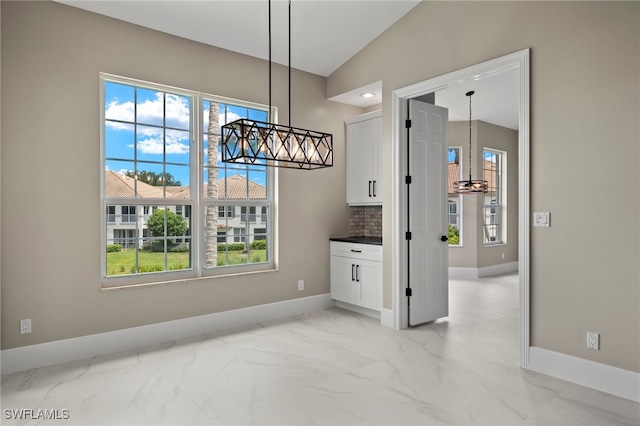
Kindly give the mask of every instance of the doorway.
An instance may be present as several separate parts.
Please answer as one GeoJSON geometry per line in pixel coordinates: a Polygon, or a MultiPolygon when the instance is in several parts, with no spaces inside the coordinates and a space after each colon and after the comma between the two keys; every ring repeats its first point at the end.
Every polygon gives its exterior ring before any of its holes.
{"type": "Polygon", "coordinates": [[[524,368],[528,366],[530,341],[529,330],[529,265],[529,218],[530,214],[529,199],[530,176],[529,157],[529,64],[530,50],[526,49],[512,54],[395,90],[392,94],[392,143],[393,147],[392,162],[392,291],[393,327],[398,329],[408,327],[408,312],[405,291],[407,284],[407,262],[408,254],[405,238],[407,227],[406,210],[408,194],[404,184],[407,173],[405,161],[408,138],[403,121],[408,115],[407,106],[408,100],[462,84],[496,75],[508,70],[517,69],[519,78],[518,148],[519,206],[518,230],[519,240],[518,248],[519,290],[519,321],[518,327],[519,365],[524,368]]]}

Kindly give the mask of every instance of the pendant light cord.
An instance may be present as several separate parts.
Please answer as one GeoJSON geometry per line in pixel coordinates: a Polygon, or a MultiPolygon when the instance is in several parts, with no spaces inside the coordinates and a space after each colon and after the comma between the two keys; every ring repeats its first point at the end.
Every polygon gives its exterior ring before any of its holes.
{"type": "Polygon", "coordinates": [[[471,165],[472,161],[471,157],[472,143],[471,144],[472,138],[472,122],[471,97],[473,94],[473,92],[466,93],[469,97],[469,180],[471,183],[472,179],[472,167],[471,165]]]}
{"type": "Polygon", "coordinates": [[[271,39],[271,0],[269,0],[268,5],[268,39],[269,49],[268,53],[269,57],[269,74],[268,72],[269,80],[269,100],[268,121],[272,123],[272,51],[271,44],[272,46],[271,39]]]}
{"type": "MultiPolygon", "coordinates": [[[[269,122],[273,122],[272,117],[272,49],[271,14],[271,0],[268,1],[268,32],[269,54],[269,122]]],[[[288,125],[291,126],[291,0],[289,0],[288,5],[288,102],[289,106],[288,115],[288,125]]]]}
{"type": "Polygon", "coordinates": [[[289,104],[288,117],[288,123],[290,127],[291,125],[291,67],[291,0],[289,0],[288,5],[288,94],[289,98],[288,100],[289,104]]]}

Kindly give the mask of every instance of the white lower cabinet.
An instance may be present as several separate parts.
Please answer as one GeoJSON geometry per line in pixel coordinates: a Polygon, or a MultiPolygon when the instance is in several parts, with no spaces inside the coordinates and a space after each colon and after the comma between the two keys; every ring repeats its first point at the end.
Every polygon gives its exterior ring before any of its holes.
{"type": "Polygon", "coordinates": [[[382,247],[375,245],[331,241],[331,258],[330,262],[331,272],[331,289],[332,299],[380,312],[382,307],[382,247]]]}

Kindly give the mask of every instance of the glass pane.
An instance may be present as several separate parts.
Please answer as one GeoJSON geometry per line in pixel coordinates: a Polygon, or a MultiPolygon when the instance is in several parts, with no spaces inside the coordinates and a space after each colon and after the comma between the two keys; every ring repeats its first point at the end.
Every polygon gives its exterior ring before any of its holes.
{"type": "Polygon", "coordinates": [[[208,166],[224,166],[221,160],[221,148],[222,147],[218,146],[219,140],[219,136],[203,135],[203,165],[208,166]],[[210,146],[209,141],[210,139],[212,143],[210,146]]]}
{"type": "Polygon", "coordinates": [[[458,227],[451,224],[449,224],[448,227],[448,235],[449,239],[448,241],[449,245],[459,245],[460,243],[459,232],[459,228],[458,227]]]}
{"type": "Polygon", "coordinates": [[[209,133],[211,128],[214,133],[218,132],[221,125],[221,120],[224,118],[221,114],[223,111],[218,103],[207,101],[203,101],[203,127],[205,133],[209,133]]]}
{"type": "MultiPolygon", "coordinates": [[[[247,117],[247,108],[233,105],[227,105],[225,119],[223,123],[221,119],[220,127],[225,124],[232,122],[241,118],[247,117]]],[[[218,132],[221,135],[221,131],[219,127],[218,132]]]]}
{"type": "MultiPolygon", "coordinates": [[[[268,250],[268,239],[267,228],[265,224],[260,222],[249,223],[249,234],[248,238],[249,242],[248,253],[248,263],[259,263],[269,261],[268,250]]],[[[259,207],[256,211],[262,211],[259,207]]]]}
{"type": "Polygon", "coordinates": [[[249,199],[267,199],[266,183],[267,175],[266,169],[261,170],[249,170],[249,199]]]}
{"type": "Polygon", "coordinates": [[[178,206],[171,205],[167,206],[159,206],[148,218],[145,224],[149,237],[145,246],[148,253],[146,264],[141,264],[144,268],[139,272],[155,272],[160,264],[165,265],[160,260],[166,260],[166,270],[176,270],[189,269],[191,265],[191,258],[190,215],[183,214],[192,206],[182,206],[183,215],[176,213],[178,206]]]}
{"type": "Polygon", "coordinates": [[[140,88],[137,88],[136,116],[136,120],[138,123],[149,124],[158,126],[162,126],[164,122],[164,93],[158,91],[140,88]]]}
{"type": "Polygon", "coordinates": [[[162,162],[164,158],[164,141],[163,130],[159,128],[147,126],[137,126],[136,133],[136,143],[137,159],[151,161],[162,162]]]}
{"type": "Polygon", "coordinates": [[[219,181],[218,194],[220,199],[232,199],[236,200],[247,199],[248,187],[249,182],[246,177],[246,168],[239,169],[230,167],[224,170],[226,176],[223,180],[219,181]]]}
{"type": "Polygon", "coordinates": [[[190,127],[190,98],[187,96],[166,93],[165,96],[166,105],[165,106],[166,110],[165,114],[166,114],[165,126],[178,129],[188,130],[190,127]]]}
{"type": "Polygon", "coordinates": [[[209,115],[210,101],[206,100],[205,99],[202,103],[202,109],[201,113],[202,115],[203,131],[205,134],[208,133],[209,123],[209,115]]]}
{"type": "Polygon", "coordinates": [[[189,164],[190,133],[187,131],[167,129],[165,137],[165,146],[166,160],[167,162],[176,163],[187,165],[189,164]]]}
{"type": "Polygon", "coordinates": [[[112,205],[108,205],[107,207],[106,205],[106,222],[115,222],[116,213],[116,206],[112,205]]]}
{"type": "Polygon", "coordinates": [[[136,183],[134,178],[135,174],[135,163],[131,162],[111,161],[105,161],[105,197],[135,197],[135,187],[136,183]]]}
{"type": "Polygon", "coordinates": [[[220,136],[210,136],[211,146],[207,145],[207,165],[213,166],[217,165],[222,166],[226,165],[222,161],[222,153],[221,140],[220,136]]]}
{"type": "Polygon", "coordinates": [[[205,237],[204,260],[205,267],[223,266],[227,264],[226,255],[226,241],[224,237],[219,237],[219,235],[226,235],[228,228],[225,213],[227,210],[227,206],[207,206],[205,212],[205,237]]]}
{"type": "Polygon", "coordinates": [[[110,120],[126,121],[131,123],[134,122],[134,87],[112,82],[105,82],[105,119],[110,120]]]}
{"type": "Polygon", "coordinates": [[[130,124],[106,121],[105,126],[105,158],[129,160],[134,160],[134,126],[130,124]]]}
{"type": "Polygon", "coordinates": [[[137,165],[136,175],[137,179],[136,183],[136,193],[137,197],[146,198],[164,198],[164,190],[163,185],[165,178],[164,172],[162,164],[139,162],[137,165]]]}
{"type": "Polygon", "coordinates": [[[205,168],[203,172],[203,178],[204,182],[203,189],[203,196],[208,199],[217,199],[219,193],[224,194],[224,192],[220,192],[221,191],[220,187],[222,187],[222,191],[224,190],[224,181],[220,182],[219,177],[222,172],[223,177],[225,173],[217,168],[214,167],[210,168],[205,168]]]}
{"type": "Polygon", "coordinates": [[[173,198],[190,199],[189,185],[190,183],[189,174],[189,166],[166,165],[165,182],[167,192],[166,196],[169,198],[173,198]]]}
{"type": "Polygon", "coordinates": [[[248,112],[248,118],[254,120],[266,122],[268,117],[267,111],[261,110],[249,109],[248,112]]]}

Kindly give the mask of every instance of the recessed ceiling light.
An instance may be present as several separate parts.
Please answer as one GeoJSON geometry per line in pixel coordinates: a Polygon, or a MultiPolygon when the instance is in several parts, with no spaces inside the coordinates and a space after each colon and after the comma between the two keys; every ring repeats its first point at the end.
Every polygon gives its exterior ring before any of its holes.
{"type": "Polygon", "coordinates": [[[371,98],[375,96],[375,93],[369,92],[365,92],[360,95],[360,96],[364,98],[371,98]]]}

